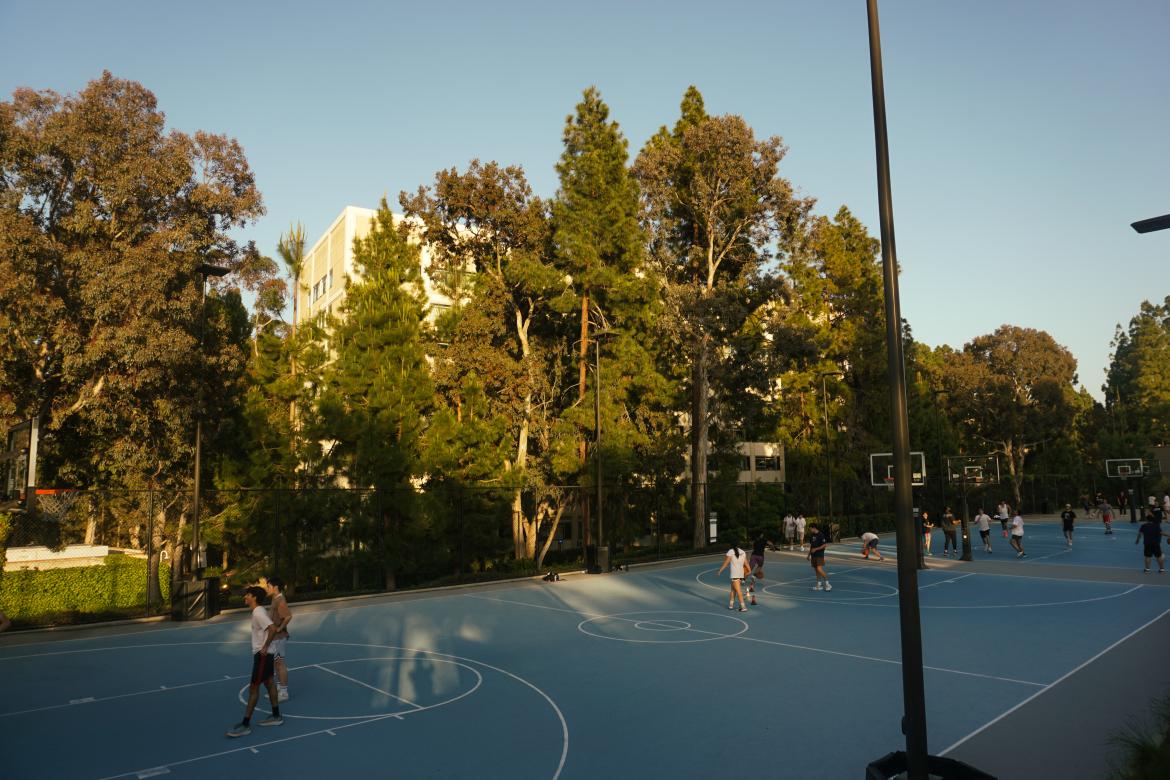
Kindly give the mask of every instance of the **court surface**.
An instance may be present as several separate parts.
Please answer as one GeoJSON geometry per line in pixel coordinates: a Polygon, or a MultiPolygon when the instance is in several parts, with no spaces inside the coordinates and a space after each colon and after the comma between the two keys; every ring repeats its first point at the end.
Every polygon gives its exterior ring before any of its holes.
{"type": "MultiPolygon", "coordinates": [[[[573,576],[556,583],[527,581],[295,607],[289,654],[291,700],[282,706],[286,724],[230,740],[223,734],[241,715],[251,661],[247,615],[239,611],[202,624],[167,623],[0,636],[0,741],[4,778],[293,777],[591,778],[596,776],[666,778],[720,775],[733,765],[771,777],[860,778],[868,761],[904,746],[897,587],[895,565],[861,560],[856,543],[830,548],[831,593],[812,591],[812,572],[801,553],[770,553],[759,605],[744,613],[727,610],[727,572],[717,579],[718,556],[661,564],[600,576],[573,576]]],[[[972,564],[937,561],[919,575],[930,751],[943,754],[1022,703],[1074,678],[1079,670],[1170,613],[1170,575],[1140,575],[1140,551],[1126,522],[1110,540],[1085,523],[1071,552],[1062,547],[1059,524],[1028,525],[1029,558],[1008,564],[1007,542],[995,530],[993,553],[972,564]],[[1054,576],[1056,562],[1086,568],[1084,577],[1054,576]],[[992,572],[978,570],[985,559],[1001,561],[992,572]]],[[[269,705],[263,695],[256,722],[269,705]]]]}

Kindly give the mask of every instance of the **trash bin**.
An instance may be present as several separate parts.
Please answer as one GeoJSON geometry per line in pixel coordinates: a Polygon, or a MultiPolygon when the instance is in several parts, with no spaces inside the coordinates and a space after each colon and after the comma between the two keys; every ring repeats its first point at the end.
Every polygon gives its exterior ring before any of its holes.
{"type": "Polygon", "coordinates": [[[172,594],[172,619],[177,620],[204,620],[219,614],[219,596],[220,580],[216,577],[196,580],[183,580],[175,584],[172,594]]]}
{"type": "Polygon", "coordinates": [[[610,571],[610,548],[604,545],[597,548],[597,566],[600,572],[606,572],[610,571]]]}

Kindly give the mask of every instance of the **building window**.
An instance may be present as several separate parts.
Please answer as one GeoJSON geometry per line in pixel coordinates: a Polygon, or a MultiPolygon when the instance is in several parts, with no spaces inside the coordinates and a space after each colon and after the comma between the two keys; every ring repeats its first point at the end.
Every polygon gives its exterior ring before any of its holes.
{"type": "Polygon", "coordinates": [[[776,456],[757,456],[755,460],[756,471],[779,471],[780,467],[779,458],[776,456]]]}
{"type": "Polygon", "coordinates": [[[739,471],[751,471],[751,460],[750,456],[742,455],[740,457],[740,462],[739,471]]]}
{"type": "Polygon", "coordinates": [[[326,280],[327,278],[327,284],[326,289],[332,289],[333,283],[333,270],[334,269],[330,268],[327,275],[326,280]]]}

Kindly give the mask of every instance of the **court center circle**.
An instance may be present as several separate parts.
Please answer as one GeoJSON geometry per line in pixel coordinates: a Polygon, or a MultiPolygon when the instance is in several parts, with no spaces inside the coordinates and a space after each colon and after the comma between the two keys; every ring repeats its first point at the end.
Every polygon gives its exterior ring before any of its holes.
{"type": "Polygon", "coordinates": [[[611,641],[638,643],[695,643],[731,639],[744,633],[749,629],[746,622],[732,616],[698,611],[636,611],[589,618],[578,623],[578,630],[587,635],[611,641]],[[675,615],[688,615],[687,621],[669,617],[675,615]]]}

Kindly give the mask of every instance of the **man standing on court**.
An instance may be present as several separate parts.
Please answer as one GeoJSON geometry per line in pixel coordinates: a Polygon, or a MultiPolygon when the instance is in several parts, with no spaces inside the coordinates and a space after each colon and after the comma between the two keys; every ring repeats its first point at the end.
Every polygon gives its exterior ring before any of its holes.
{"type": "Polygon", "coordinates": [[[1010,543],[1013,548],[1017,550],[1017,558],[1027,557],[1023,547],[1024,529],[1024,524],[1020,512],[1017,511],[1011,521],[1010,528],[1010,543]]]}
{"type": "Polygon", "coordinates": [[[1066,540],[1067,547],[1071,547],[1073,543],[1073,537],[1074,525],[1076,517],[1075,513],[1071,508],[1071,504],[1066,503],[1063,511],[1061,514],[1063,533],[1066,540]]]}
{"type": "Polygon", "coordinates": [[[270,651],[274,659],[279,701],[283,702],[289,699],[288,686],[288,675],[285,655],[287,642],[289,635],[287,627],[292,617],[286,598],[283,593],[283,582],[279,577],[269,576],[262,583],[269,598],[268,614],[276,628],[276,634],[270,645],[270,651]]]}
{"type": "Polygon", "coordinates": [[[977,525],[985,551],[989,553],[993,551],[990,542],[990,524],[991,518],[986,513],[983,507],[979,507],[975,520],[977,525]]]}
{"type": "Polygon", "coordinates": [[[805,551],[805,536],[806,520],[802,513],[798,512],[795,521],[795,537],[796,543],[801,551],[805,551]]]}
{"type": "Polygon", "coordinates": [[[795,535],[795,527],[796,523],[795,516],[789,511],[783,519],[783,529],[784,541],[789,551],[793,550],[792,541],[795,535]]]}
{"type": "Polygon", "coordinates": [[[1098,507],[1103,524],[1105,528],[1105,535],[1113,535],[1112,524],[1112,508],[1108,502],[1102,497],[1098,507]]]}
{"type": "Polygon", "coordinates": [[[1163,553],[1161,547],[1161,537],[1166,536],[1170,539],[1170,534],[1164,533],[1159,522],[1150,514],[1139,528],[1135,544],[1140,540],[1144,540],[1144,566],[1143,573],[1149,573],[1151,558],[1157,559],[1159,575],[1164,573],[1163,553]]]}
{"type": "Polygon", "coordinates": [[[259,689],[262,684],[267,688],[272,714],[259,722],[259,726],[278,726],[283,724],[276,687],[273,677],[274,671],[273,656],[267,652],[275,633],[275,628],[265,609],[260,605],[265,595],[264,589],[258,586],[251,586],[245,590],[244,602],[251,611],[251,645],[253,653],[253,661],[248,700],[243,720],[227,732],[226,736],[235,738],[245,736],[251,733],[250,720],[259,698],[259,689]]]}
{"type": "Polygon", "coordinates": [[[959,551],[957,545],[957,531],[960,521],[953,513],[950,507],[945,507],[942,522],[944,537],[944,557],[948,557],[953,553],[954,557],[959,558],[959,551]]]}
{"type": "Polygon", "coordinates": [[[814,590],[832,591],[832,587],[829,582],[824,566],[825,562],[825,552],[828,542],[827,538],[822,532],[817,522],[809,523],[810,534],[808,558],[815,572],[816,580],[814,590]]]}

